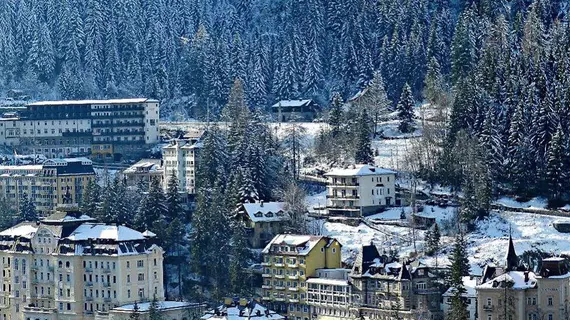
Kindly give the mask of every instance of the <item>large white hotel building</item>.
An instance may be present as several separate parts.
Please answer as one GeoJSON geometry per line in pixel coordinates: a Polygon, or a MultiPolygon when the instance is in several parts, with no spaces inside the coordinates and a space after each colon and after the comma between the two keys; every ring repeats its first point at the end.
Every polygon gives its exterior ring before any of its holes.
{"type": "Polygon", "coordinates": [[[145,98],[130,99],[57,101],[45,101],[30,103],[20,110],[3,115],[0,119],[0,144],[11,146],[23,154],[42,154],[51,158],[66,157],[76,155],[92,155],[94,159],[111,159],[116,161],[126,157],[133,156],[148,149],[150,145],[157,143],[159,139],[159,101],[145,98]]]}

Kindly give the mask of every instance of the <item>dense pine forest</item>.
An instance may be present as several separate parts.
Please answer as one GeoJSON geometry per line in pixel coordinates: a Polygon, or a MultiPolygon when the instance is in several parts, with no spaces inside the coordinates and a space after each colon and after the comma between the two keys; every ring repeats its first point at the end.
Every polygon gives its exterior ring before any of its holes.
{"type": "Polygon", "coordinates": [[[344,101],[369,84],[377,70],[394,109],[398,103],[405,87],[409,101],[427,101],[449,108],[450,123],[429,161],[419,157],[418,169],[425,179],[487,195],[503,191],[525,195],[546,194],[554,201],[563,198],[567,181],[565,174],[569,165],[570,94],[569,75],[570,26],[567,22],[568,1],[416,0],[308,0],[302,1],[232,0],[11,0],[0,2],[0,88],[26,89],[34,98],[89,98],[145,96],[162,99],[165,114],[207,119],[220,118],[235,79],[241,79],[247,104],[252,109],[264,109],[278,99],[313,98],[327,108],[336,92],[344,101]]]}
{"type": "MultiPolygon", "coordinates": [[[[280,98],[311,97],[326,105],[334,91],[339,91],[346,98],[365,86],[375,70],[381,70],[390,100],[396,102],[404,84],[409,83],[416,97],[420,97],[429,62],[435,57],[443,75],[451,74],[453,61],[469,59],[472,65],[478,61],[492,25],[503,23],[503,27],[514,32],[507,40],[513,48],[522,36],[528,3],[487,1],[472,3],[466,0],[453,1],[401,0],[378,1],[368,0],[347,1],[343,0],[270,1],[264,0],[12,0],[0,2],[0,86],[4,88],[21,88],[29,90],[34,98],[88,98],[146,96],[161,99],[164,105],[196,118],[215,117],[226,102],[231,85],[237,76],[243,80],[250,107],[265,107],[280,98]],[[471,41],[474,51],[462,53],[452,48],[467,45],[458,41],[471,41]]],[[[538,14],[546,33],[562,8],[557,1],[541,1],[538,14]]],[[[468,72],[465,66],[454,69],[454,78],[468,72]]],[[[546,48],[537,43],[538,50],[546,48]]]]}

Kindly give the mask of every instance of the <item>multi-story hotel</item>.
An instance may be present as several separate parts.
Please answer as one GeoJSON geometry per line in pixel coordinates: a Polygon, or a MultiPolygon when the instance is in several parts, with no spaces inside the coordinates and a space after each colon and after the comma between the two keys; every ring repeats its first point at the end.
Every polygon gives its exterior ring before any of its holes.
{"type": "Polygon", "coordinates": [[[92,319],[108,316],[110,310],[122,305],[145,301],[155,297],[159,300],[164,300],[163,279],[163,250],[141,233],[124,226],[99,224],[93,219],[78,212],[76,205],[63,205],[53,214],[39,222],[23,222],[0,233],[0,254],[3,268],[0,295],[0,316],[7,320],[27,320],[92,319]]]}
{"type": "Polygon", "coordinates": [[[38,165],[24,165],[0,166],[0,197],[4,197],[13,204],[15,208],[18,208],[25,194],[36,206],[36,208],[40,214],[46,214],[58,204],[64,203],[64,198],[69,194],[73,203],[79,203],[83,194],[84,189],[91,180],[95,178],[95,174],[91,160],[84,158],[72,158],[68,159],[49,159],[38,165]]]}
{"type": "Polygon", "coordinates": [[[395,204],[395,172],[390,170],[375,167],[368,165],[355,165],[346,169],[336,169],[324,174],[327,178],[327,211],[329,215],[336,215],[354,217],[358,217],[376,213],[383,208],[395,204]]]}
{"type": "Polygon", "coordinates": [[[51,158],[75,155],[91,155],[97,159],[111,159],[116,161],[126,157],[135,156],[146,150],[149,146],[158,142],[159,132],[158,128],[159,112],[159,101],[142,98],[134,99],[59,101],[46,101],[29,103],[24,110],[6,115],[0,119],[0,144],[16,147],[19,153],[34,154],[42,154],[51,158]]]}
{"type": "Polygon", "coordinates": [[[569,305],[570,275],[566,259],[558,257],[542,259],[538,274],[528,270],[521,264],[515,252],[513,240],[509,237],[509,245],[505,265],[501,267],[487,266],[484,270],[481,282],[476,288],[477,296],[477,309],[478,319],[489,320],[505,319],[510,320],[557,320],[568,319],[570,315],[569,305]]]}
{"type": "Polygon", "coordinates": [[[202,146],[200,139],[203,133],[202,131],[186,135],[183,139],[175,139],[167,146],[163,147],[164,188],[167,189],[168,181],[174,176],[178,179],[180,190],[184,190],[188,195],[192,195],[196,193],[196,170],[199,151],[202,146]]]}
{"type": "Polygon", "coordinates": [[[335,239],[322,236],[288,235],[276,235],[272,240],[263,250],[264,261],[262,265],[264,266],[263,279],[263,301],[267,303],[270,308],[281,313],[287,313],[290,318],[308,320],[310,316],[307,300],[307,284],[306,279],[317,275],[317,270],[325,268],[329,269],[341,267],[341,244],[335,239]]]}

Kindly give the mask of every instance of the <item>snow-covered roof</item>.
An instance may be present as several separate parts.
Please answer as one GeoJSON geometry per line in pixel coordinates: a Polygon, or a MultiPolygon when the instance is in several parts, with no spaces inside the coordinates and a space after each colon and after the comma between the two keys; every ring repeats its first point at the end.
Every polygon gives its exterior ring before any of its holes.
{"type": "Polygon", "coordinates": [[[146,172],[157,172],[162,171],[161,163],[161,159],[143,159],[128,168],[123,171],[123,173],[127,173],[146,172]]]}
{"type": "Polygon", "coordinates": [[[209,311],[200,319],[204,320],[264,320],[268,319],[279,320],[285,319],[285,317],[280,315],[273,311],[259,304],[259,303],[252,302],[245,306],[223,306],[219,307],[214,310],[209,311]]]}
{"type": "Polygon", "coordinates": [[[291,246],[296,247],[296,251],[288,251],[283,253],[298,254],[305,255],[309,253],[317,244],[321,239],[328,239],[328,238],[321,236],[299,235],[285,234],[281,234],[274,237],[267,245],[263,250],[263,253],[269,253],[272,246],[279,246],[283,245],[288,247],[289,250],[291,246]]]}
{"type": "Polygon", "coordinates": [[[349,284],[348,280],[337,279],[323,278],[310,278],[305,281],[308,283],[322,284],[329,285],[346,286],[350,285],[349,284]]]}
{"type": "MultiPolygon", "coordinates": [[[[477,285],[477,278],[468,276],[463,276],[462,279],[463,285],[466,291],[466,292],[462,294],[462,297],[476,297],[476,289],[475,289],[477,285]]],[[[442,295],[445,296],[452,296],[456,289],[452,287],[451,287],[442,295]]]]}
{"type": "Polygon", "coordinates": [[[391,174],[395,174],[396,172],[391,170],[375,167],[370,165],[362,164],[357,165],[353,165],[348,168],[335,168],[325,174],[325,176],[349,176],[347,177],[356,176],[380,175],[391,174]]]}
{"type": "Polygon", "coordinates": [[[288,215],[284,213],[285,202],[259,202],[257,203],[246,203],[242,205],[249,218],[253,222],[266,222],[283,221],[289,219],[288,215]]]}
{"type": "Polygon", "coordinates": [[[145,239],[144,235],[137,231],[124,226],[109,225],[89,223],[82,224],[70,234],[67,238],[73,241],[79,241],[91,239],[106,239],[118,241],[124,241],[141,240],[145,239]]]}
{"type": "MultiPolygon", "coordinates": [[[[159,301],[157,304],[157,309],[159,310],[178,309],[192,307],[198,307],[201,305],[197,303],[184,302],[174,301],[159,301]]],[[[133,304],[125,305],[113,308],[112,311],[126,311],[130,312],[134,311],[135,305],[133,304]]],[[[151,306],[151,302],[145,302],[143,303],[137,303],[138,311],[141,312],[148,312],[151,306]]]]}
{"type": "Polygon", "coordinates": [[[0,170],[22,170],[37,171],[41,171],[43,167],[42,165],[2,165],[1,167],[0,165],[0,170]]]}
{"type": "Polygon", "coordinates": [[[525,271],[512,271],[494,278],[476,287],[478,289],[487,289],[500,288],[499,283],[507,281],[512,283],[511,289],[518,290],[523,290],[533,288],[537,286],[536,275],[532,272],[528,272],[528,281],[525,281],[525,271]]]}
{"type": "Polygon", "coordinates": [[[272,106],[273,108],[286,107],[299,107],[304,106],[310,103],[312,100],[307,99],[305,100],[298,99],[296,100],[283,100],[279,101],[272,106]]]}
{"type": "Polygon", "coordinates": [[[146,98],[132,98],[130,99],[118,99],[96,100],[64,100],[46,101],[42,101],[34,102],[27,105],[32,106],[43,106],[64,105],[76,105],[99,104],[97,105],[106,104],[130,104],[134,103],[155,102],[159,101],[146,98]]]}
{"type": "Polygon", "coordinates": [[[30,222],[23,222],[19,224],[10,228],[6,229],[1,232],[0,231],[0,236],[9,236],[13,237],[20,236],[28,238],[31,238],[36,231],[37,231],[38,227],[36,223],[30,222]]]}

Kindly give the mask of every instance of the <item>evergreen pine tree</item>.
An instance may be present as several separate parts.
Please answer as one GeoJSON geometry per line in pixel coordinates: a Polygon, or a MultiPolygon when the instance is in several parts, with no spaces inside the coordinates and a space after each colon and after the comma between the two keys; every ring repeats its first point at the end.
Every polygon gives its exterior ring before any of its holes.
{"type": "Polygon", "coordinates": [[[331,128],[331,132],[334,139],[340,132],[340,128],[342,123],[342,116],[343,112],[342,108],[343,102],[340,93],[335,92],[332,98],[331,109],[329,112],[329,117],[328,122],[331,128]]]}
{"type": "MultiPolygon", "coordinates": [[[[135,222],[138,229],[143,230],[152,230],[154,226],[159,226],[162,221],[164,221],[167,214],[167,208],[166,201],[159,179],[152,179],[149,191],[143,197],[136,213],[135,222]]],[[[161,229],[157,230],[153,230],[157,235],[160,240],[161,236],[165,231],[165,229],[161,229]]]]}
{"type": "Polygon", "coordinates": [[[561,126],[559,125],[549,145],[547,154],[546,177],[548,188],[549,200],[553,201],[560,200],[564,189],[566,178],[566,165],[567,159],[565,159],[564,146],[564,134],[561,126]]]}
{"type": "Polygon", "coordinates": [[[38,214],[36,210],[35,205],[31,199],[29,199],[26,193],[24,193],[20,201],[19,206],[19,216],[21,221],[28,221],[33,222],[37,221],[38,217],[38,214]]]}
{"type": "Polygon", "coordinates": [[[160,306],[158,301],[156,295],[153,295],[153,298],[150,303],[148,310],[149,320],[163,320],[163,318],[162,314],[160,310],[160,306]]]}
{"type": "Polygon", "coordinates": [[[235,221],[233,224],[233,231],[231,239],[231,249],[229,265],[229,273],[231,292],[232,294],[240,296],[248,293],[248,287],[249,281],[247,281],[248,274],[244,271],[247,267],[250,253],[248,247],[246,234],[242,223],[235,221]]]}
{"type": "Polygon", "coordinates": [[[466,303],[462,296],[466,291],[464,286],[462,277],[469,275],[469,264],[466,251],[466,245],[463,236],[460,231],[456,237],[453,250],[449,259],[451,263],[451,271],[450,284],[452,288],[454,288],[450,309],[447,315],[447,319],[460,320],[465,320],[469,319],[466,303]]]}
{"type": "Polygon", "coordinates": [[[413,110],[415,102],[412,94],[410,86],[406,84],[403,89],[400,99],[397,106],[398,118],[400,122],[398,128],[402,133],[409,133],[415,130],[413,122],[413,110]]]}
{"type": "Polygon", "coordinates": [[[176,176],[173,171],[168,181],[166,195],[167,213],[166,217],[168,222],[172,222],[176,219],[185,220],[185,218],[183,215],[182,200],[181,202],[179,191],[178,180],[176,176]]]}
{"type": "Polygon", "coordinates": [[[100,201],[100,186],[97,184],[96,179],[91,179],[88,183],[85,189],[84,188],[84,193],[82,197],[81,208],[81,212],[91,217],[96,217],[97,211],[100,201]]]}
{"type": "Polygon", "coordinates": [[[365,108],[363,109],[360,114],[358,122],[359,129],[356,142],[356,150],[354,158],[356,163],[365,164],[370,164],[374,162],[371,146],[371,142],[370,127],[369,118],[365,108]]]}

